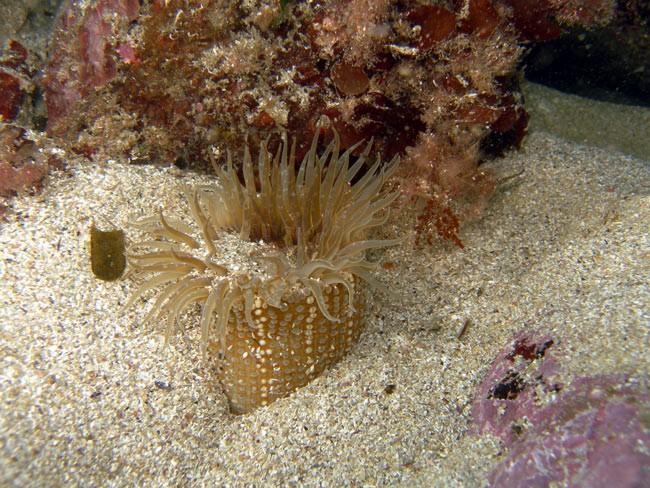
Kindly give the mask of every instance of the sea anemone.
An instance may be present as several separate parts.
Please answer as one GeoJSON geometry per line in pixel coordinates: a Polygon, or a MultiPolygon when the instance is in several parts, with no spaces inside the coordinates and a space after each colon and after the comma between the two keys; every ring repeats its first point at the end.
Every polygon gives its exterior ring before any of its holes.
{"type": "Polygon", "coordinates": [[[241,180],[229,154],[226,167],[215,167],[219,183],[184,190],[193,219],[191,224],[159,214],[132,222],[134,226],[150,236],[146,240],[133,244],[127,253],[132,273],[143,281],[130,298],[128,307],[150,289],[162,288],[145,320],[166,318],[166,340],[176,333],[180,316],[193,303],[201,303],[200,342],[203,354],[217,361],[218,376],[234,412],[243,413],[282,397],[304,385],[346,354],[358,338],[364,323],[364,284],[380,286],[371,273],[376,264],[365,259],[367,251],[396,244],[400,241],[371,239],[368,232],[387,221],[390,205],[398,195],[387,188],[386,181],[395,171],[396,163],[369,162],[370,142],[358,157],[352,156],[358,145],[340,154],[338,134],[319,156],[316,136],[300,165],[295,165],[295,144],[289,149],[285,134],[274,157],[263,142],[260,148],[256,167],[247,148],[244,152],[241,180]]]}

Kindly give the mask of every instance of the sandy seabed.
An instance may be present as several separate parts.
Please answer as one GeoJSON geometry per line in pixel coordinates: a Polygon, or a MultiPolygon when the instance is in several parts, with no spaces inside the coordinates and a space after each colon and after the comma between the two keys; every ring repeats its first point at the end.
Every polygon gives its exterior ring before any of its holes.
{"type": "MultiPolygon", "coordinates": [[[[648,163],[619,153],[570,143],[538,130],[528,138],[525,149],[493,164],[501,175],[523,173],[500,188],[482,219],[463,229],[464,251],[441,243],[420,250],[409,243],[376,256],[395,265],[377,276],[401,296],[397,299],[376,293],[362,340],[341,363],[291,396],[243,417],[229,414],[226,399],[202,360],[194,331],[164,349],[159,327],[141,322],[149,307],[144,301],[127,311],[122,308],[134,286],[130,280],[100,282],[90,272],[88,244],[91,221],[124,227],[129,213],[152,213],[161,207],[171,214],[187,215],[178,177],[172,170],[116,164],[72,166],[70,176],[54,176],[41,196],[16,198],[13,215],[0,232],[0,486],[239,486],[480,486],[505,453],[497,438],[472,434],[471,405],[490,363],[519,330],[539,330],[558,338],[553,350],[567,385],[577,376],[622,373],[647,388],[649,366],[650,280],[650,173],[648,163]]],[[[408,235],[411,225],[395,223],[388,231],[408,235]]],[[[206,183],[211,178],[185,175],[182,183],[206,183]]],[[[198,311],[185,317],[189,328],[198,321],[198,311]]]]}

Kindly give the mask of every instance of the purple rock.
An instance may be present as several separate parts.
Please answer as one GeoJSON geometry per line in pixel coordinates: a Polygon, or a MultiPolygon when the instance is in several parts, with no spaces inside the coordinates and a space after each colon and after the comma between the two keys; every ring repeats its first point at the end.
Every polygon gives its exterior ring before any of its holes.
{"type": "Polygon", "coordinates": [[[555,381],[559,370],[559,363],[552,355],[553,338],[526,332],[516,335],[512,343],[497,356],[481,385],[473,409],[476,433],[490,433],[498,437],[509,450],[504,459],[489,475],[490,486],[499,487],[545,487],[555,481],[561,485],[583,487],[635,487],[650,486],[650,427],[648,423],[650,400],[646,385],[639,385],[623,375],[613,375],[576,378],[568,387],[555,381]]]}
{"type": "Polygon", "coordinates": [[[562,394],[548,405],[530,413],[529,421],[533,426],[518,440],[514,442],[506,458],[493,471],[489,477],[490,485],[514,487],[547,486],[552,480],[565,485],[583,487],[636,487],[649,486],[650,455],[647,450],[650,445],[650,434],[643,420],[650,397],[626,385],[624,377],[618,376],[579,378],[562,394]]]}
{"type": "Polygon", "coordinates": [[[549,352],[555,341],[549,336],[536,336],[528,332],[516,335],[511,344],[498,355],[480,386],[479,394],[472,407],[472,414],[479,434],[489,432],[498,437],[509,447],[519,434],[517,421],[537,410],[538,397],[539,393],[549,393],[559,391],[561,386],[552,380],[559,370],[558,364],[549,352]]]}

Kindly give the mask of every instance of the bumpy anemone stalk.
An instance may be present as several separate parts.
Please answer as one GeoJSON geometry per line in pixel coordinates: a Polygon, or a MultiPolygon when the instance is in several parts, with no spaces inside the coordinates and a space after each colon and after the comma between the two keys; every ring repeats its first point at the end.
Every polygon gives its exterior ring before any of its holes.
{"type": "Polygon", "coordinates": [[[207,185],[185,190],[199,239],[191,226],[177,219],[166,218],[163,213],[136,221],[132,225],[150,235],[151,239],[130,246],[128,259],[135,275],[145,279],[129,300],[128,307],[149,290],[162,288],[146,320],[166,318],[166,340],[176,332],[178,317],[194,302],[203,305],[200,321],[202,351],[218,360],[220,380],[235,412],[246,412],[286,395],[305,384],[343,356],[357,340],[363,326],[365,301],[362,283],[378,286],[371,274],[376,265],[366,260],[366,251],[397,244],[399,240],[376,240],[368,238],[369,231],[387,221],[389,207],[398,195],[385,189],[385,182],[396,169],[395,161],[382,167],[380,160],[369,166],[370,143],[353,164],[350,160],[354,147],[340,154],[337,135],[321,155],[317,153],[317,136],[296,171],[294,146],[289,150],[285,134],[281,146],[275,155],[270,154],[265,143],[261,145],[256,169],[247,148],[244,154],[242,184],[229,154],[226,167],[215,167],[220,185],[207,185]],[[227,262],[220,256],[215,243],[237,234],[239,240],[257,246],[252,256],[240,256],[242,263],[227,262]]]}

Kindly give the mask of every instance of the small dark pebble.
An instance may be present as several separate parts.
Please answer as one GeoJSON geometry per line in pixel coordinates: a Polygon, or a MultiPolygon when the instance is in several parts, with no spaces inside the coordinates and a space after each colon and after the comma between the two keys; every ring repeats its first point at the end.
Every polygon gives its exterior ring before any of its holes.
{"type": "Polygon", "coordinates": [[[156,380],[154,383],[157,388],[164,390],[171,390],[171,386],[169,383],[162,381],[156,380]]]}

